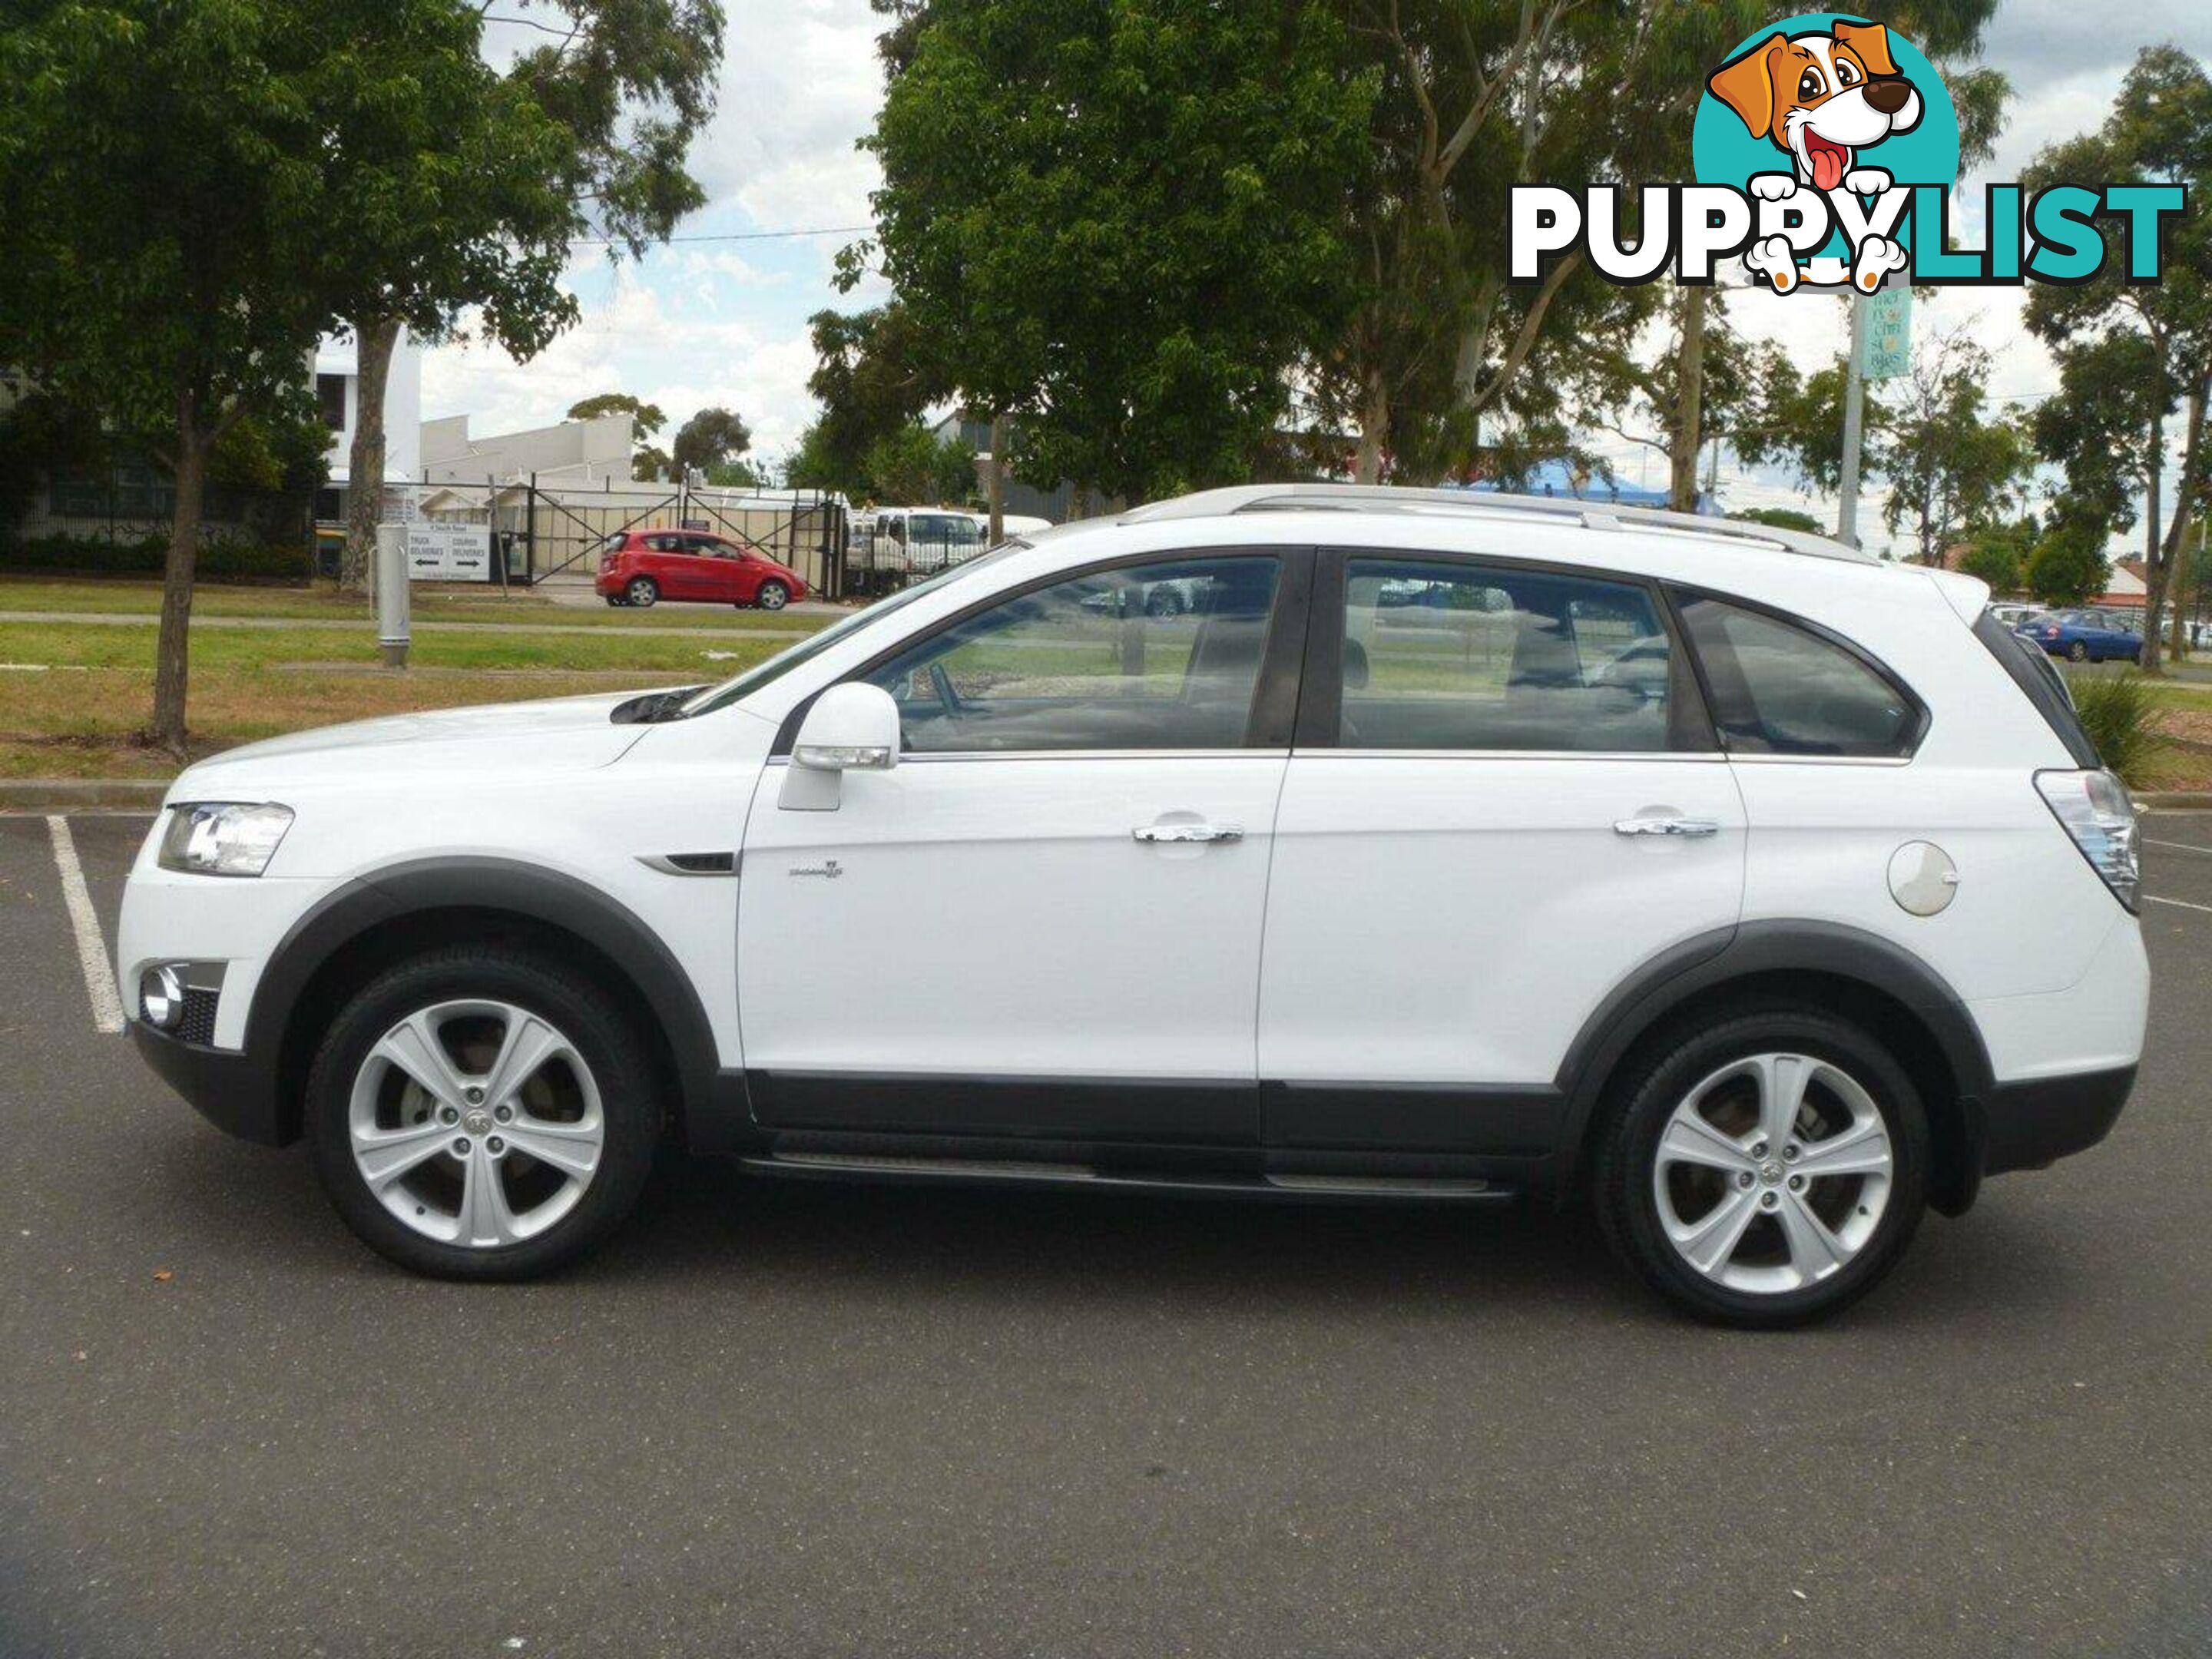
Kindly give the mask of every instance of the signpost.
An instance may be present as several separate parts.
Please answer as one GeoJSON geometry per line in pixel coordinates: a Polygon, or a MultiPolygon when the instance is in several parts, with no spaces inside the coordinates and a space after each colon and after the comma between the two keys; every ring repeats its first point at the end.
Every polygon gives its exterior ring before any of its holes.
{"type": "Polygon", "coordinates": [[[1910,371],[1911,289],[1901,282],[1863,299],[1855,290],[1845,295],[1850,310],[1838,538],[1852,546],[1859,546],[1857,525],[1865,382],[1895,378],[1910,371]]]}

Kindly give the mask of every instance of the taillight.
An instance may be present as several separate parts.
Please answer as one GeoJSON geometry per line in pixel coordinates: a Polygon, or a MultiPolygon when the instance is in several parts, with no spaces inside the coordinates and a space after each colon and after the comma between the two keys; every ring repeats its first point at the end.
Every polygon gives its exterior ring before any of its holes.
{"type": "Polygon", "coordinates": [[[2139,828],[2131,801],[2120,781],[2108,770],[2039,771],[2034,779],[2039,792],[2087,861],[2126,908],[2136,913],[2140,908],[2139,828]]]}
{"type": "Polygon", "coordinates": [[[2060,630],[2055,626],[2044,630],[2045,637],[2054,640],[2059,637],[2060,630]]]}

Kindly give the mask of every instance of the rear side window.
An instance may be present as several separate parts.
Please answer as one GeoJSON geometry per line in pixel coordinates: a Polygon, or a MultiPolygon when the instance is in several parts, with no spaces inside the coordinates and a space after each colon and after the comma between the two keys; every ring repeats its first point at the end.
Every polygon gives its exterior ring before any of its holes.
{"type": "Polygon", "coordinates": [[[1903,687],[1842,642],[1767,614],[1701,595],[1683,599],[1680,614],[1706,678],[1715,723],[1730,753],[1857,758],[1903,758],[1912,753],[1924,725],[1924,712],[1903,687]]]}
{"type": "Polygon", "coordinates": [[[1973,632],[2042,715],[2077,765],[2087,769],[2102,764],[2095,748],[2081,726],[2063,680],[2046,653],[2039,647],[2009,629],[1994,612],[1986,610],[1975,623],[1973,632]]]}
{"type": "Polygon", "coordinates": [[[1672,647],[1652,594],[1639,586],[1527,569],[1407,559],[1353,558],[1347,562],[1339,746],[1352,749],[1630,753],[1669,749],[1672,647]]]}

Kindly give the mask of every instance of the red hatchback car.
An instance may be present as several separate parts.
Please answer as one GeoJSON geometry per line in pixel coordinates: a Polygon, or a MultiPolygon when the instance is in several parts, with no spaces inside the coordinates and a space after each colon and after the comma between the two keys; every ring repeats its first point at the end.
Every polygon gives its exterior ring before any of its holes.
{"type": "Polygon", "coordinates": [[[651,529],[617,533],[602,547],[594,589],[611,605],[650,606],[663,599],[724,603],[775,611],[807,595],[805,583],[797,573],[750,544],[707,532],[651,529]]]}

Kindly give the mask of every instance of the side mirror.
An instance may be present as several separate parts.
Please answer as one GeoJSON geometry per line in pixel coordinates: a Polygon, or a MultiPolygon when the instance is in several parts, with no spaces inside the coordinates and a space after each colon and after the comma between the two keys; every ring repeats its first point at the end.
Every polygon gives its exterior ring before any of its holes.
{"type": "Polygon", "coordinates": [[[842,805],[842,775],[848,770],[885,770],[897,765],[902,741],[897,708],[890,694],[876,685],[850,683],[830,688],[811,707],[797,734],[778,805],[785,810],[835,811],[842,805]]]}

